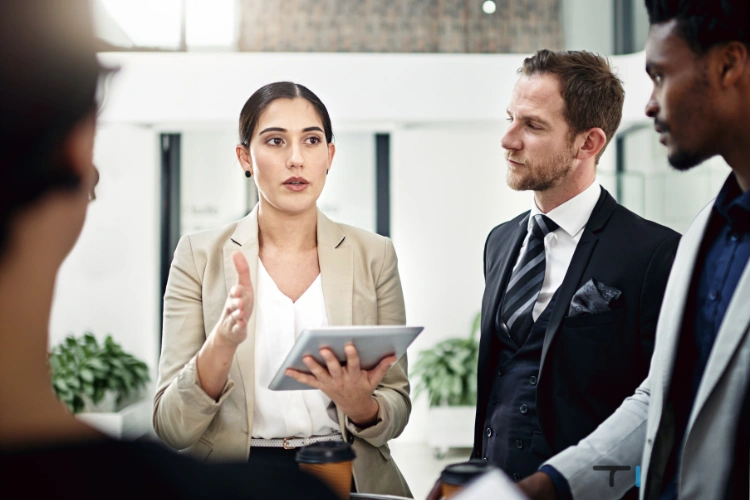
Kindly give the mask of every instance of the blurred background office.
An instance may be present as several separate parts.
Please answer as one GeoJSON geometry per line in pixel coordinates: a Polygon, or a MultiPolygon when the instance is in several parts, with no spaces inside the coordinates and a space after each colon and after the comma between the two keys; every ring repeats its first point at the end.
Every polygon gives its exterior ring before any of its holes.
{"type": "MultiPolygon", "coordinates": [[[[94,157],[102,177],[81,240],[63,267],[58,281],[51,327],[51,347],[68,335],[89,330],[102,339],[109,332],[124,348],[146,363],[154,381],[160,346],[161,300],[174,248],[180,235],[219,226],[244,216],[258,200],[253,183],[245,178],[235,156],[238,116],[243,103],[256,88],[273,81],[289,80],[307,85],[325,101],[332,117],[338,153],[319,206],[330,218],[391,236],[397,249],[409,324],[427,327],[409,351],[411,367],[422,352],[449,338],[467,338],[484,289],[482,265],[484,240],[492,227],[530,208],[531,194],[511,191],[505,184],[505,163],[500,141],[506,126],[506,107],[523,58],[540,48],[589,50],[609,56],[625,84],[626,98],[622,125],[599,164],[598,179],[626,208],[682,232],[722,184],[728,171],[720,158],[709,167],[680,174],[669,169],[664,151],[643,112],[651,88],[642,56],[649,22],[641,0],[93,0],[103,63],[121,69],[107,84],[94,157]]],[[[473,426],[473,408],[446,414],[429,410],[425,393],[415,400],[410,425],[391,447],[416,497],[423,499],[443,465],[468,456],[473,426]]],[[[145,394],[140,412],[114,432],[136,435],[149,431],[151,393],[145,394]]]]}

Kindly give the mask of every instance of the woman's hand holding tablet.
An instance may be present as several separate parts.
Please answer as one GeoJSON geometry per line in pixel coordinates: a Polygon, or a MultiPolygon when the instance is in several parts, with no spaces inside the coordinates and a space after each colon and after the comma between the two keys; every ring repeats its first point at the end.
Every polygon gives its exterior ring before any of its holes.
{"type": "Polygon", "coordinates": [[[320,390],[330,398],[340,410],[344,412],[354,424],[360,427],[366,427],[376,423],[379,407],[377,401],[371,396],[390,368],[399,359],[394,355],[387,356],[381,360],[377,366],[370,370],[361,369],[359,356],[355,347],[352,343],[345,345],[346,362],[342,365],[330,349],[324,347],[319,351],[325,362],[325,366],[320,365],[311,355],[304,356],[303,361],[310,370],[312,374],[306,374],[290,368],[286,370],[285,374],[299,382],[320,390]]]}

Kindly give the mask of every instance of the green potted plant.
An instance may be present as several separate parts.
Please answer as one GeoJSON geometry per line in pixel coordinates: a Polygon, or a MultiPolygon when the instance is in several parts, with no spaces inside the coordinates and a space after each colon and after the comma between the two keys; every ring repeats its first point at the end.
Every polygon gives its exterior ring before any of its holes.
{"type": "Polygon", "coordinates": [[[415,388],[415,398],[423,393],[427,394],[429,405],[429,423],[428,444],[434,448],[438,457],[442,456],[451,447],[461,448],[473,446],[474,419],[477,397],[477,370],[479,343],[477,334],[480,330],[481,320],[479,312],[472,321],[471,331],[468,336],[451,338],[441,341],[432,348],[421,351],[412,373],[419,378],[415,388]]]}
{"type": "Polygon", "coordinates": [[[91,425],[118,437],[122,436],[126,418],[137,407],[138,429],[143,428],[143,415],[146,401],[141,397],[145,388],[150,379],[148,367],[145,363],[125,351],[109,334],[101,345],[91,332],[85,332],[81,337],[70,335],[52,349],[49,355],[49,361],[53,389],[58,398],[75,414],[91,425]]]}

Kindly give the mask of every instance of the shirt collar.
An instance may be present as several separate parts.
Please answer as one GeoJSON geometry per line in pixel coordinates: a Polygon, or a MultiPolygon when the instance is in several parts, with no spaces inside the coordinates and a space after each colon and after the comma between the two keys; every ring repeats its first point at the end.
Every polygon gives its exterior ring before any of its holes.
{"type": "Polygon", "coordinates": [[[750,225],[748,222],[750,219],[750,190],[743,193],[733,172],[728,177],[721,189],[714,203],[714,211],[718,213],[728,220],[731,226],[736,229],[746,231],[750,229],[750,225]]]}
{"type": "MultiPolygon", "coordinates": [[[[600,185],[596,179],[590,186],[574,197],[544,215],[548,217],[570,236],[573,237],[583,229],[588,221],[601,195],[601,190],[600,185]]],[[[534,216],[543,213],[537,206],[535,201],[532,197],[532,206],[528,224],[529,231],[531,227],[531,221],[534,216]]]]}

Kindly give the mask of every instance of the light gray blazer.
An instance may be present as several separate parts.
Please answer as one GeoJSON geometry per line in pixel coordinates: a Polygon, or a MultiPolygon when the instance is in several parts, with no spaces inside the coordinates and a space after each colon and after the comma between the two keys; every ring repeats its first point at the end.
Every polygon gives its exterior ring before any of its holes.
{"type": "MultiPolygon", "coordinates": [[[[555,467],[568,481],[575,500],[600,500],[620,498],[635,482],[635,466],[641,464],[640,499],[657,500],[663,482],[670,479],[663,476],[669,454],[659,450],[669,449],[675,434],[670,412],[665,410],[665,399],[671,383],[681,327],[695,263],[713,205],[713,200],[697,216],[681,240],[667,285],[658,323],[655,348],[648,377],[631,397],[627,398],[616,412],[576,446],[570,447],[545,463],[555,467]],[[609,485],[609,473],[592,470],[595,465],[630,465],[631,472],[616,472],[614,488],[609,485]]],[[[721,325],[699,388],[685,434],[679,474],[678,490],[680,499],[718,499],[723,497],[732,467],[734,455],[734,442],[744,396],[750,379],[750,266],[746,266],[721,325]]]]}

